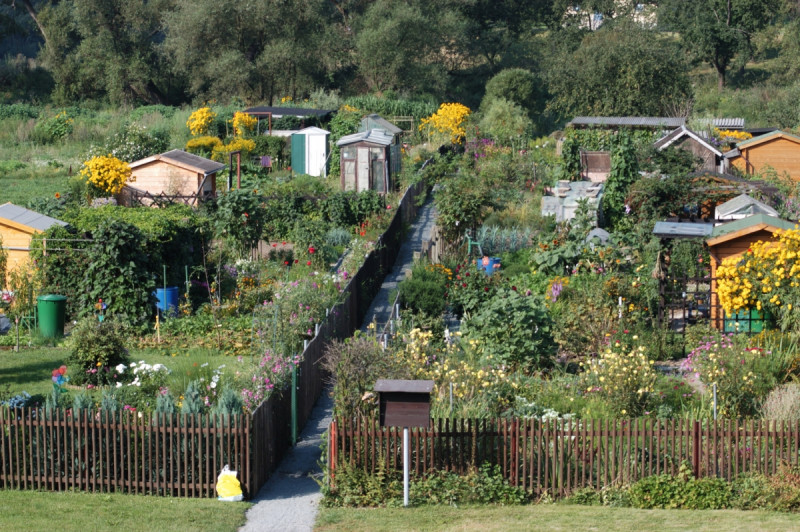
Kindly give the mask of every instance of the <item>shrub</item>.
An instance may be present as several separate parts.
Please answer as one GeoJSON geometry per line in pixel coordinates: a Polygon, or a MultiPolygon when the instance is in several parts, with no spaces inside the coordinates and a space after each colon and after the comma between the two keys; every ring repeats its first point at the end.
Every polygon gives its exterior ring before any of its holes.
{"type": "Polygon", "coordinates": [[[37,141],[43,144],[53,143],[64,139],[72,133],[74,126],[74,119],[65,111],[61,111],[54,116],[48,117],[37,121],[33,131],[32,137],[37,141]]]}
{"type": "Polygon", "coordinates": [[[88,317],[80,321],[72,331],[68,345],[70,350],[69,359],[69,364],[75,367],[73,374],[73,381],[77,384],[105,385],[114,382],[114,369],[118,364],[128,364],[128,352],[125,346],[125,334],[120,324],[110,318],[100,322],[95,317],[88,317]]]}
{"type": "Polygon", "coordinates": [[[234,135],[239,136],[247,135],[253,132],[259,120],[256,117],[240,111],[235,111],[232,121],[234,135]]]}
{"type": "Polygon", "coordinates": [[[543,302],[533,295],[523,295],[513,288],[500,288],[490,300],[483,305],[467,323],[464,338],[475,343],[482,359],[499,363],[524,371],[551,368],[557,348],[552,336],[552,321],[543,302]]]}
{"type": "Polygon", "coordinates": [[[430,264],[425,261],[416,263],[412,268],[411,276],[403,280],[398,287],[402,304],[415,312],[420,312],[429,317],[440,317],[446,308],[446,285],[452,278],[452,271],[440,264],[430,264]]]}
{"type": "Polygon", "coordinates": [[[681,466],[681,472],[678,476],[664,475],[655,475],[643,478],[632,485],[630,489],[631,505],[636,508],[649,509],[657,508],[672,509],[719,509],[732,508],[734,496],[731,484],[722,479],[712,477],[696,479],[689,474],[687,466],[681,466]]]}
{"type": "Polygon", "coordinates": [[[210,107],[203,107],[193,112],[192,112],[186,124],[193,136],[203,135],[208,132],[209,128],[217,115],[212,111],[210,107]]]}
{"type": "Polygon", "coordinates": [[[218,137],[210,136],[201,136],[192,138],[186,144],[185,149],[187,152],[206,157],[210,157],[214,150],[223,145],[222,141],[218,137]]]}
{"type": "Polygon", "coordinates": [[[419,131],[428,133],[437,137],[442,144],[450,143],[455,144],[462,144],[466,135],[466,131],[465,122],[471,113],[470,108],[458,103],[442,103],[436,113],[428,117],[420,119],[419,131]]]}
{"type": "Polygon", "coordinates": [[[145,127],[133,122],[121,132],[109,138],[101,145],[90,147],[88,157],[110,155],[123,161],[132,162],[166,151],[169,146],[169,136],[165,131],[149,130],[145,127]]]}
{"type": "Polygon", "coordinates": [[[800,383],[792,382],[780,386],[774,389],[767,395],[761,407],[761,414],[763,419],[781,421],[796,421],[800,420],[800,383]]]}
{"type": "Polygon", "coordinates": [[[228,162],[228,154],[237,151],[241,152],[241,158],[243,162],[248,161],[251,153],[255,150],[256,146],[254,140],[238,137],[236,137],[227,144],[223,145],[217,145],[212,148],[211,159],[221,162],[226,163],[228,162]]]}
{"type": "Polygon", "coordinates": [[[80,173],[94,191],[93,196],[102,195],[117,195],[131,176],[131,168],[127,163],[111,155],[94,156],[83,163],[84,165],[80,173]]]}
{"type": "Polygon", "coordinates": [[[601,353],[598,358],[589,360],[584,366],[585,370],[584,390],[588,393],[596,394],[606,399],[610,404],[620,415],[633,417],[641,414],[656,381],[656,373],[653,367],[653,361],[646,355],[644,346],[631,347],[615,341],[615,344],[601,353]]]}

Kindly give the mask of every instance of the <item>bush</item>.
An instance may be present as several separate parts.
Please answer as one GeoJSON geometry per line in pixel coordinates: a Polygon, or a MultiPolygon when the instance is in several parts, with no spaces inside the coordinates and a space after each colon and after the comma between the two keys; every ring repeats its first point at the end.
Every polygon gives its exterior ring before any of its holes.
{"type": "Polygon", "coordinates": [[[73,329],[68,343],[70,351],[68,362],[70,366],[75,366],[72,379],[75,384],[105,385],[115,381],[115,367],[120,364],[128,365],[128,352],[125,346],[125,333],[121,325],[115,321],[108,319],[100,322],[94,317],[89,317],[80,321],[77,326],[73,329]]]}
{"type": "Polygon", "coordinates": [[[423,314],[428,317],[440,317],[446,308],[446,285],[452,278],[452,271],[439,264],[430,264],[425,261],[416,263],[412,269],[411,276],[403,280],[398,286],[401,301],[404,307],[423,314]]]}
{"type": "Polygon", "coordinates": [[[733,507],[734,496],[731,484],[722,479],[713,477],[695,479],[688,473],[688,469],[684,464],[681,468],[681,472],[678,476],[664,475],[655,475],[643,478],[632,485],[630,489],[631,505],[636,508],[649,509],[657,508],[670,509],[691,509],[695,510],[710,509],[724,509],[733,507]]]}
{"type": "Polygon", "coordinates": [[[763,403],[761,409],[761,415],[763,419],[781,421],[796,421],[800,420],[800,383],[792,382],[780,386],[774,389],[768,394],[763,403]]]}
{"type": "Polygon", "coordinates": [[[206,157],[210,157],[214,150],[223,145],[222,141],[218,137],[208,136],[201,136],[199,137],[195,137],[187,141],[185,148],[186,151],[193,154],[206,157]]]}
{"type": "Polygon", "coordinates": [[[110,155],[125,162],[132,162],[167,151],[169,147],[169,135],[166,131],[149,130],[145,127],[133,122],[121,132],[109,138],[101,145],[90,147],[88,157],[110,155]]]}
{"type": "Polygon", "coordinates": [[[552,335],[552,321],[543,302],[535,296],[523,295],[513,288],[499,288],[494,296],[479,309],[466,325],[465,339],[475,343],[483,359],[503,364],[524,371],[530,371],[552,367],[557,348],[552,335]]]}

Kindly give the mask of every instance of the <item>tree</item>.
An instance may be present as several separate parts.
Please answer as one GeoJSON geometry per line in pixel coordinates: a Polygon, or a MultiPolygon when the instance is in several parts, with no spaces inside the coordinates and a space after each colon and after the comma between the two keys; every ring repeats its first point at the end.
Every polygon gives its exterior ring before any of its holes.
{"type": "Polygon", "coordinates": [[[161,15],[171,7],[173,0],[66,0],[58,3],[46,4],[35,19],[45,37],[45,44],[40,55],[44,63],[50,70],[56,82],[56,99],[67,102],[77,101],[88,98],[106,98],[117,104],[140,102],[155,103],[166,103],[170,84],[164,63],[155,46],[161,37],[161,15]]]}
{"type": "Polygon", "coordinates": [[[743,55],[745,61],[751,57],[753,53],[751,41],[753,34],[770,23],[780,7],[780,0],[703,0],[688,2],[681,0],[665,0],[660,4],[659,22],[662,27],[679,32],[685,48],[697,58],[708,63],[716,70],[719,90],[724,87],[728,68],[737,55],[743,55]]]}
{"type": "Polygon", "coordinates": [[[484,96],[480,106],[483,108],[494,100],[499,99],[505,99],[522,108],[531,118],[535,111],[540,111],[536,108],[542,100],[541,81],[531,71],[520,68],[509,68],[501,71],[487,82],[484,96]]]}
{"type": "Polygon", "coordinates": [[[587,34],[575,51],[567,49],[550,57],[545,75],[549,91],[553,96],[548,105],[549,109],[564,116],[587,115],[614,116],[664,116],[676,104],[689,98],[691,94],[686,62],[673,43],[660,37],[658,33],[644,29],[634,23],[623,21],[587,34]]]}
{"type": "Polygon", "coordinates": [[[509,100],[499,98],[491,101],[483,112],[479,124],[480,131],[487,133],[503,145],[511,145],[514,140],[522,137],[531,128],[531,121],[527,116],[524,109],[509,100]]]}

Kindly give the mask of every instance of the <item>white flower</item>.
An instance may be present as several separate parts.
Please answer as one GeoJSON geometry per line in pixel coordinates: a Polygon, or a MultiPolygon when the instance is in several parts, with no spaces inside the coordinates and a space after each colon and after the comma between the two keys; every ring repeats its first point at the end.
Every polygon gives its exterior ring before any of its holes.
{"type": "Polygon", "coordinates": [[[116,371],[121,374],[124,373],[125,370],[127,366],[125,364],[119,363],[115,368],[116,371]]]}
{"type": "Polygon", "coordinates": [[[205,363],[204,363],[200,366],[201,368],[204,367],[208,366],[208,362],[207,362],[205,363]]]}
{"type": "Polygon", "coordinates": [[[118,388],[122,387],[122,383],[120,382],[116,382],[116,388],[118,388]]]}
{"type": "Polygon", "coordinates": [[[217,384],[217,382],[216,381],[212,381],[210,385],[212,389],[213,388],[216,388],[217,384]]]}

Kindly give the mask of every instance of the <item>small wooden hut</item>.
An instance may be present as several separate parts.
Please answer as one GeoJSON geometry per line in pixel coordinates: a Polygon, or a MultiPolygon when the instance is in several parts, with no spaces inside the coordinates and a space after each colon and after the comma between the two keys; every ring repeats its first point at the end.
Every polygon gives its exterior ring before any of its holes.
{"type": "Polygon", "coordinates": [[[124,205],[141,204],[147,205],[156,203],[159,198],[167,199],[186,204],[195,205],[207,198],[216,196],[216,174],[227,165],[177,149],[162,154],[153,156],[131,163],[132,175],[120,195],[119,202],[124,205]]]}
{"type": "Polygon", "coordinates": [[[711,290],[712,294],[711,315],[711,322],[714,328],[723,329],[723,313],[718,304],[718,299],[716,293],[716,271],[724,259],[742,255],[756,242],[776,241],[775,231],[793,229],[796,223],[763,214],[757,214],[716,226],[706,242],[708,247],[711,259],[711,290]]]}
{"type": "Polygon", "coordinates": [[[684,125],[680,126],[654,143],[654,147],[659,151],[666,149],[671,146],[688,151],[693,155],[703,161],[701,166],[695,169],[713,172],[725,172],[725,166],[722,152],[696,133],[689,129],[684,125]]]}
{"type": "Polygon", "coordinates": [[[24,264],[29,260],[30,244],[34,235],[45,231],[55,225],[66,226],[67,223],[25,208],[10,203],[0,204],[0,237],[2,237],[2,245],[8,256],[7,271],[11,271],[17,267],[24,264]]]}
{"type": "Polygon", "coordinates": [[[367,190],[374,190],[380,193],[386,193],[392,185],[393,175],[390,164],[390,149],[394,136],[382,129],[373,129],[368,131],[355,133],[341,138],[337,143],[341,150],[341,184],[342,190],[353,190],[359,192],[367,190]]]}
{"type": "Polygon", "coordinates": [[[724,154],[729,164],[737,168],[744,174],[751,175],[765,171],[768,167],[780,174],[787,173],[794,181],[800,181],[800,137],[791,134],[780,130],[776,130],[738,143],[736,148],[724,154]]]}

